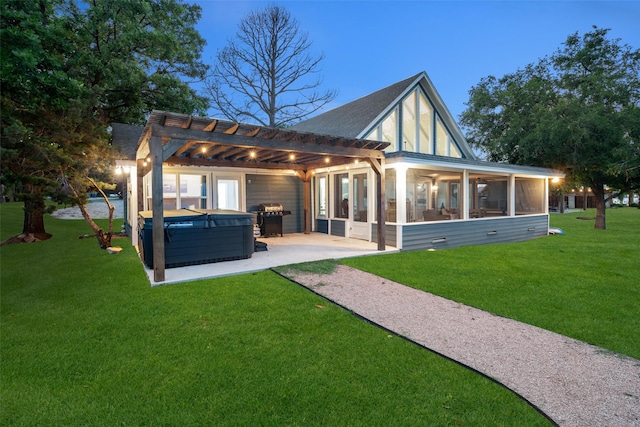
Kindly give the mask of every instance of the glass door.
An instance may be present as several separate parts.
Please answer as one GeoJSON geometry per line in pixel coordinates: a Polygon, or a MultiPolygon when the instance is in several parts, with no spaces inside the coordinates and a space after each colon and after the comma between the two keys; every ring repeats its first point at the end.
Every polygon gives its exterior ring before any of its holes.
{"type": "Polygon", "coordinates": [[[232,177],[217,177],[216,182],[216,204],[218,209],[225,209],[238,211],[242,210],[241,196],[240,187],[241,189],[240,178],[232,177]]]}
{"type": "Polygon", "coordinates": [[[365,171],[364,173],[356,173],[352,175],[352,208],[350,214],[350,231],[349,236],[351,237],[369,240],[370,236],[370,222],[368,190],[368,175],[365,171]]]}

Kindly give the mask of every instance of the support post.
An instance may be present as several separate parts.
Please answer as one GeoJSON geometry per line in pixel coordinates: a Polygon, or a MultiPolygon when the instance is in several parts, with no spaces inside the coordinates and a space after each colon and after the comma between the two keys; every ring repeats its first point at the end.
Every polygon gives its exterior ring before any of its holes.
{"type": "Polygon", "coordinates": [[[309,171],[296,171],[296,175],[303,181],[303,199],[304,221],[304,234],[310,234],[311,230],[311,183],[312,173],[309,171]]]}
{"type": "MultiPolygon", "coordinates": [[[[507,205],[508,212],[508,216],[515,216],[516,208],[515,196],[516,192],[516,179],[514,174],[510,174],[508,181],[508,207],[507,205]]],[[[549,193],[544,192],[547,194],[549,193]]]]}
{"type": "Polygon", "coordinates": [[[464,169],[462,173],[461,189],[461,193],[462,193],[459,197],[460,203],[459,201],[460,218],[465,220],[469,219],[470,204],[471,198],[470,192],[469,177],[469,169],[464,169]]]}
{"type": "Polygon", "coordinates": [[[385,203],[385,162],[384,158],[379,159],[367,158],[368,163],[372,166],[377,178],[376,183],[376,201],[377,223],[377,229],[378,245],[377,249],[383,252],[386,248],[385,223],[386,214],[385,203]]]}
{"type": "MultiPolygon", "coordinates": [[[[136,164],[136,171],[137,175],[136,186],[136,190],[138,195],[137,200],[137,211],[139,212],[145,210],[144,203],[144,188],[143,184],[144,176],[144,159],[137,159],[136,164]]],[[[137,217],[135,220],[137,221],[137,217]]]]}
{"type": "Polygon", "coordinates": [[[165,279],[165,259],[164,236],[163,194],[163,172],[162,168],[163,160],[163,145],[161,137],[155,136],[151,136],[149,145],[152,165],[152,233],[154,280],[156,282],[163,282],[165,279]]]}

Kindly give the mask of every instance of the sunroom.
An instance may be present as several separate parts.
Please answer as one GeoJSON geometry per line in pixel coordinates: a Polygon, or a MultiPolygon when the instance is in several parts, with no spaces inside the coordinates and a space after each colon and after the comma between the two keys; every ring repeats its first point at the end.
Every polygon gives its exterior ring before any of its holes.
{"type": "MultiPolygon", "coordinates": [[[[402,249],[418,249],[519,240],[546,235],[548,230],[547,199],[549,180],[563,176],[559,171],[481,161],[477,159],[425,72],[417,75],[294,126],[295,130],[327,133],[387,142],[384,194],[386,243],[402,249]]],[[[355,165],[315,170],[314,187],[315,230],[335,235],[376,240],[374,205],[367,202],[375,196],[367,182],[375,177],[355,165]]]]}

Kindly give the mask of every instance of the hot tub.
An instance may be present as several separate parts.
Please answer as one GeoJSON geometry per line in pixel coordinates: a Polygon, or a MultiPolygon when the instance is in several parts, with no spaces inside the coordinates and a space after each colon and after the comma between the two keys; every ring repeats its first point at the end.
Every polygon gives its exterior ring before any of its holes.
{"type": "MultiPolygon", "coordinates": [[[[254,250],[254,239],[253,234],[254,214],[229,210],[181,209],[180,210],[164,210],[164,223],[165,267],[168,268],[250,258],[254,250]]],[[[153,269],[152,211],[140,211],[139,216],[139,237],[140,251],[143,261],[149,267],[153,269]]]]}

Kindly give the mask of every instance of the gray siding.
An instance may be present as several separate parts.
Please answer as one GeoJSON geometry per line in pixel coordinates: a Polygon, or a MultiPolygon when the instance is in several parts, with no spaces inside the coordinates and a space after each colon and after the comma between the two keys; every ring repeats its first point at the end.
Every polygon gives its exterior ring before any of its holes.
{"type": "Polygon", "coordinates": [[[285,210],[289,210],[292,214],[283,217],[283,233],[299,233],[304,231],[303,192],[303,183],[298,177],[289,175],[264,175],[246,174],[246,207],[249,212],[258,210],[261,203],[281,203],[285,210]]]}
{"type": "Polygon", "coordinates": [[[346,226],[346,221],[332,220],[331,223],[331,235],[337,236],[344,237],[346,236],[345,232],[346,226]]]}
{"type": "Polygon", "coordinates": [[[316,226],[315,230],[320,233],[328,234],[329,221],[325,219],[316,219],[316,226]]]}
{"type": "Polygon", "coordinates": [[[402,227],[403,250],[413,250],[434,248],[441,249],[469,245],[477,245],[521,241],[548,235],[548,215],[539,215],[537,216],[515,217],[462,221],[448,221],[436,223],[424,223],[402,227]]]}
{"type": "MultiPolygon", "coordinates": [[[[385,245],[388,246],[397,247],[397,226],[393,225],[385,225],[385,245]]],[[[372,226],[372,242],[378,242],[377,224],[373,223],[372,226]]]]}

